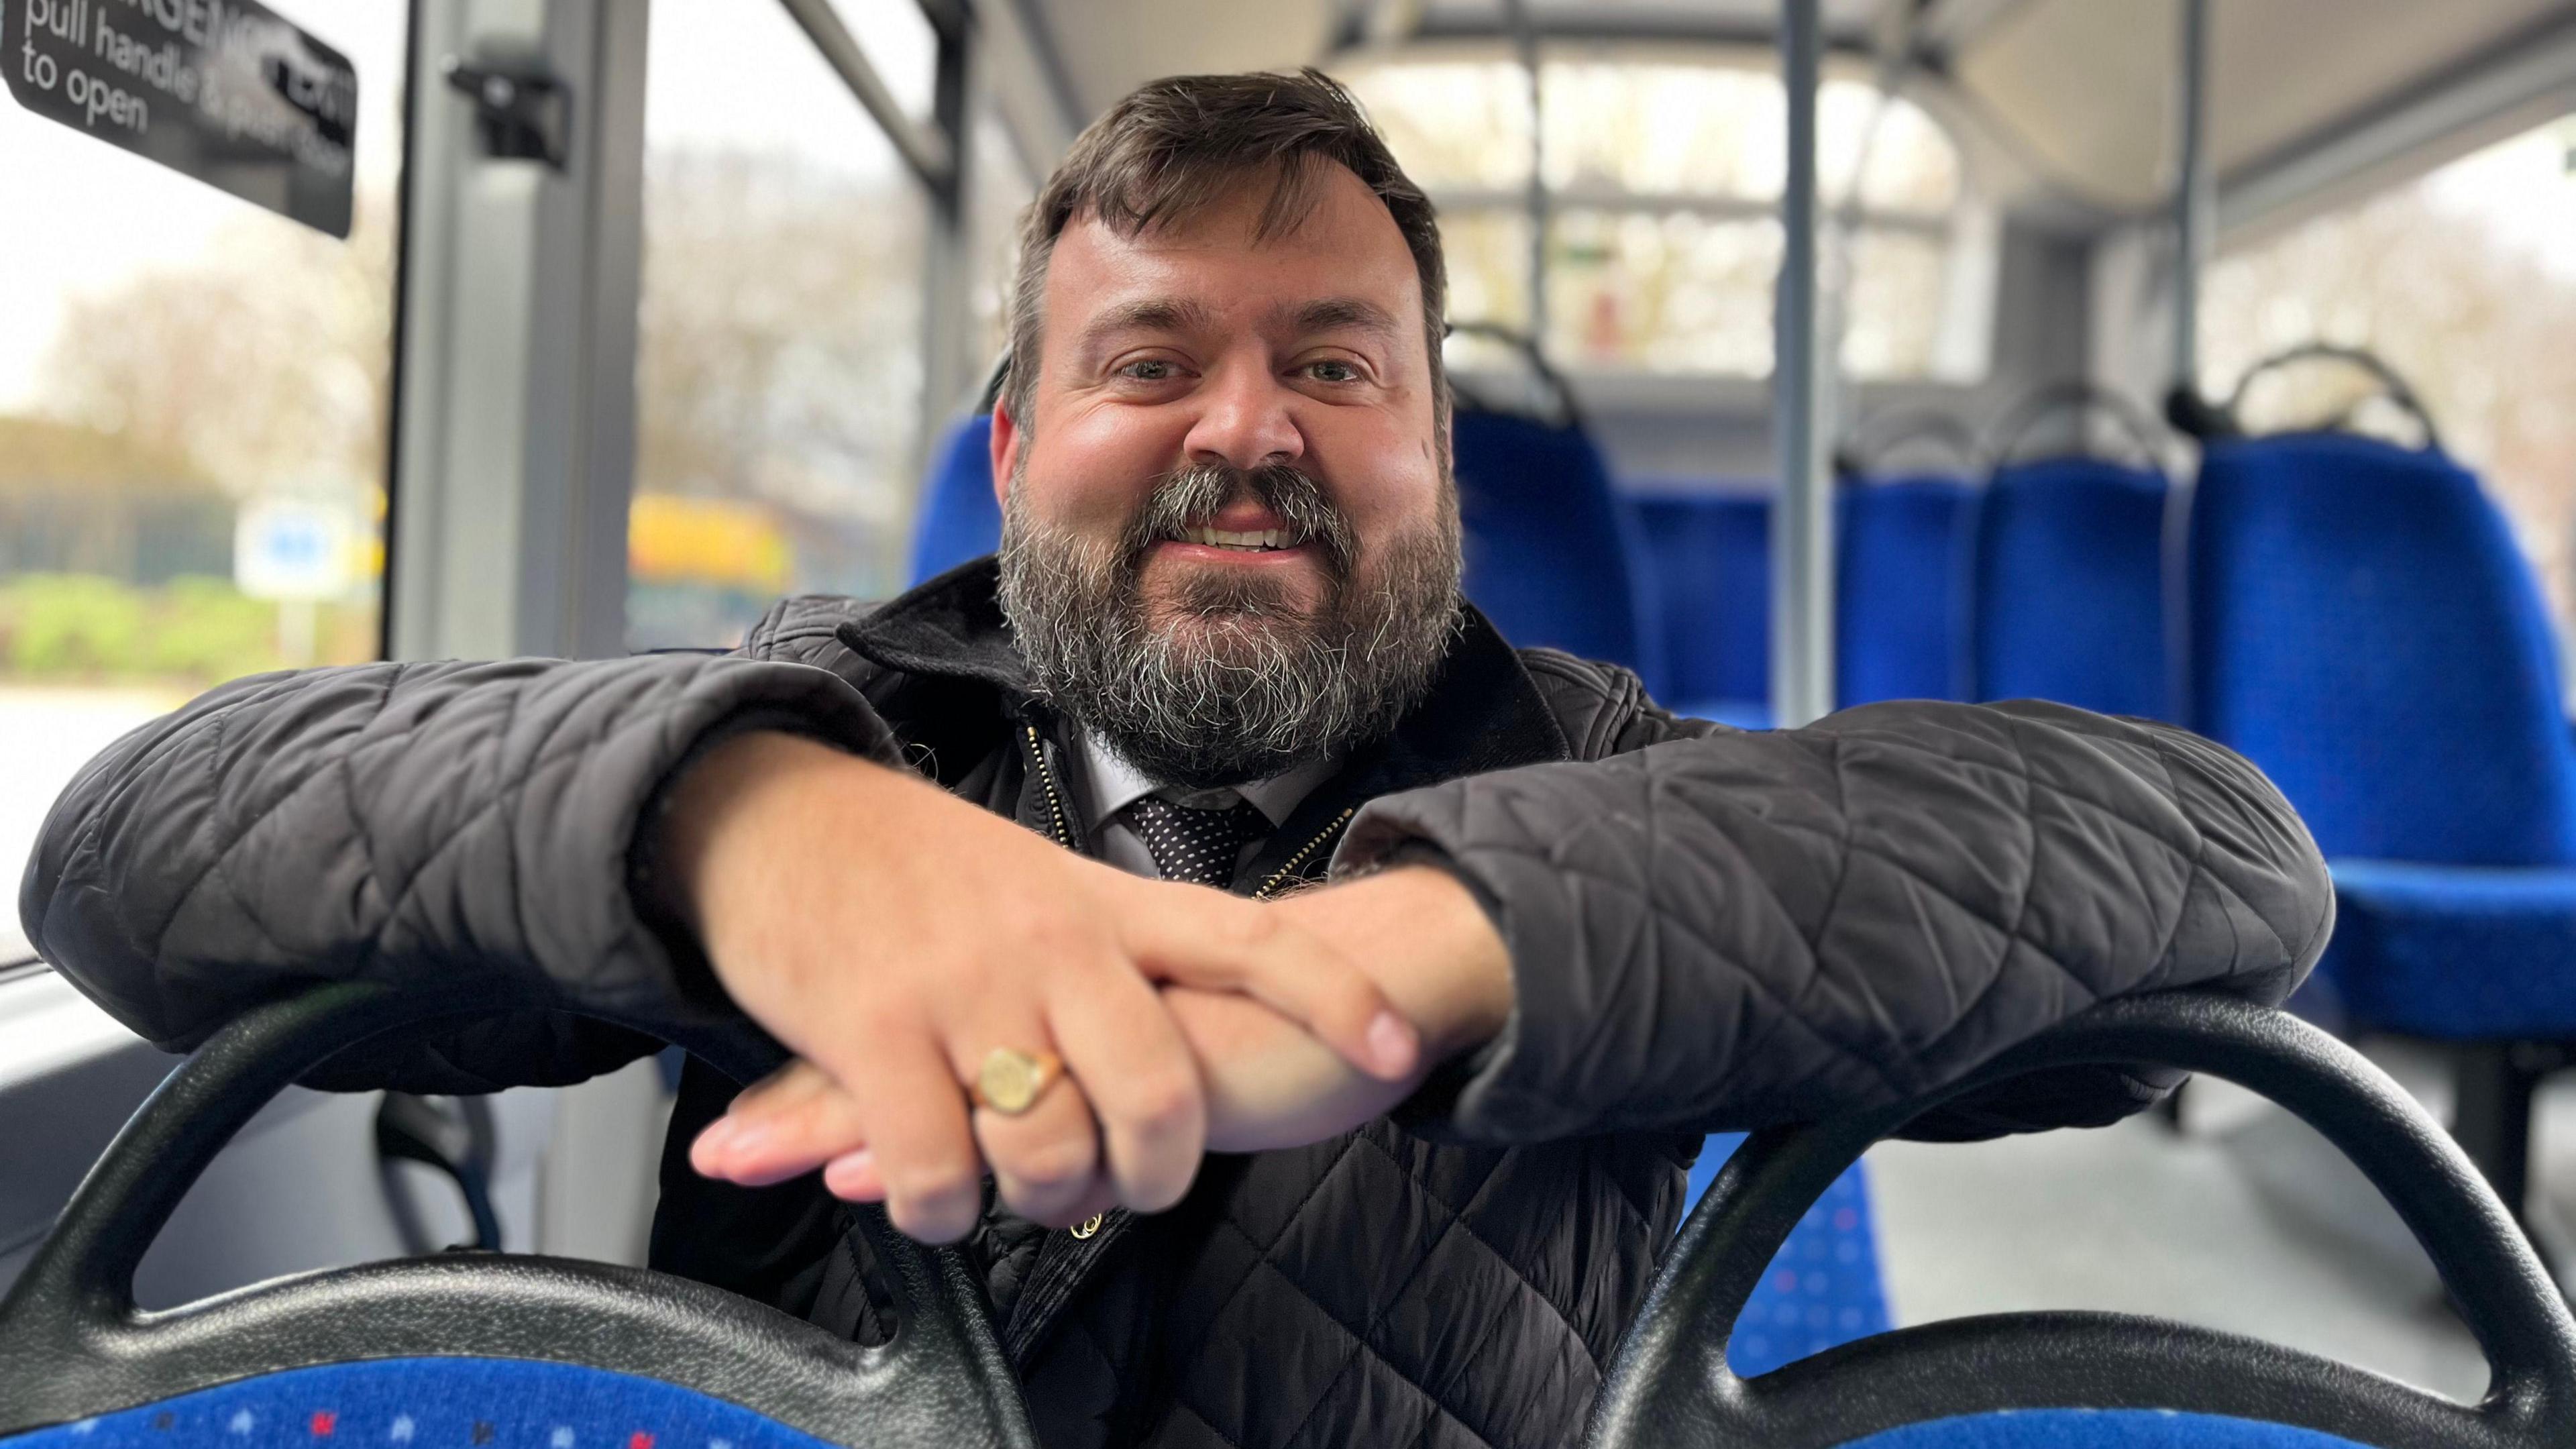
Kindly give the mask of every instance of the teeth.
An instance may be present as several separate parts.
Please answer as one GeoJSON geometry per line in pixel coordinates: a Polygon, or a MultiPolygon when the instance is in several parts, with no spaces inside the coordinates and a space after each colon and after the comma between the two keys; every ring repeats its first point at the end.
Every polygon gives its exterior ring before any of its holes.
{"type": "Polygon", "coordinates": [[[1286,533],[1282,530],[1242,531],[1227,531],[1200,527],[1182,530],[1180,537],[1185,541],[1201,545],[1249,550],[1274,549],[1288,546],[1286,533]]]}

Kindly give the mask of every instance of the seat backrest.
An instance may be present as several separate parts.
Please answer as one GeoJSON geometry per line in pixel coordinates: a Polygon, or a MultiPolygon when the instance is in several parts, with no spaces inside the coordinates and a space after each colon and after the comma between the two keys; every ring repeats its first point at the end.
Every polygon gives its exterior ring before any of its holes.
{"type": "Polygon", "coordinates": [[[991,417],[978,413],[957,422],[936,450],[920,502],[911,555],[911,581],[916,584],[969,560],[994,552],[1000,543],[1001,513],[994,491],[989,454],[991,417]]]}
{"type": "Polygon", "coordinates": [[[1939,476],[1911,476],[1882,480],[1852,480],[1839,488],[1837,499],[1837,563],[1836,698],[1841,707],[1898,698],[1958,699],[1964,695],[1961,661],[1970,537],[1976,489],[1959,479],[1939,476]]]}
{"type": "Polygon", "coordinates": [[[1668,703],[1704,709],[1723,703],[1756,705],[1769,699],[1770,557],[1768,539],[1770,498],[1764,493],[1708,491],[1669,484],[1630,495],[1653,606],[1664,637],[1666,668],[1663,696],[1668,703]]]}
{"type": "Polygon", "coordinates": [[[1515,646],[1550,646],[1635,668],[1659,684],[1664,668],[1659,630],[1650,623],[1632,559],[1628,527],[1599,450],[1581,430],[1507,413],[1462,411],[1455,416],[1455,455],[1465,554],[1464,592],[1515,646]]]}
{"type": "Polygon", "coordinates": [[[2473,476],[2443,455],[2350,435],[2304,434],[2211,443],[2194,496],[2189,550],[2191,724],[2260,765],[2294,804],[2326,853],[2463,865],[2576,864],[2576,750],[2571,750],[2554,642],[2534,580],[2501,515],[2473,476]]]}
{"type": "MultiPolygon", "coordinates": [[[[1728,1346],[1728,1363],[1739,1376],[1749,1377],[1859,1338],[1887,1331],[1890,1321],[1874,1232],[1865,1165],[1855,1164],[1833,1183],[1794,1228],[1747,1301],[1728,1346]]],[[[1685,1218],[1745,1136],[1727,1132],[1707,1138],[1687,1183],[1685,1218]]]]}
{"type": "Polygon", "coordinates": [[[1969,635],[1969,669],[1974,699],[2042,698],[2106,713],[2172,719],[2164,534],[2170,486],[2161,471],[2092,457],[2067,456],[2005,465],[1995,471],[1976,509],[1969,635]]]}

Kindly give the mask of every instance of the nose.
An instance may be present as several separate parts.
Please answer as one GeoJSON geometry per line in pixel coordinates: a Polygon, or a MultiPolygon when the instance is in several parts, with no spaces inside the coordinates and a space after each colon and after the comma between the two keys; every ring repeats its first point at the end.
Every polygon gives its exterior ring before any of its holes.
{"type": "Polygon", "coordinates": [[[1303,452],[1303,436],[1289,410],[1298,393],[1285,386],[1262,365],[1228,365],[1218,370],[1198,393],[1203,407],[1183,442],[1186,454],[1193,463],[1220,462],[1241,469],[1298,461],[1303,452]]]}

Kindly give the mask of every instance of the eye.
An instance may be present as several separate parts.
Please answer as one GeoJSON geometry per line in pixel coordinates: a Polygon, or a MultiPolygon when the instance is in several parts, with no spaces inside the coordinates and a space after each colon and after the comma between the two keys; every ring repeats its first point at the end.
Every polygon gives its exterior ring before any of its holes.
{"type": "Polygon", "coordinates": [[[1330,383],[1355,382],[1361,380],[1361,374],[1356,366],[1348,361],[1340,359],[1322,359],[1307,364],[1303,370],[1317,380],[1330,383]]]}
{"type": "Polygon", "coordinates": [[[1177,375],[1177,367],[1167,359],[1137,359],[1117,368],[1117,375],[1126,379],[1143,382],[1158,382],[1170,380],[1177,375]]]}

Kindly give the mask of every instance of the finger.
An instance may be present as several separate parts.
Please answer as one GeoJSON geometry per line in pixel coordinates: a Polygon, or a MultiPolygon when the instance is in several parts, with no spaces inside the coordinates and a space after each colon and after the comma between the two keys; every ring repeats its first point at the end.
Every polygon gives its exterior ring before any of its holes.
{"type": "Polygon", "coordinates": [[[982,1163],[970,1132],[965,1097],[945,1055],[925,1028],[868,1031],[864,1053],[834,1074],[850,1091],[883,1188],[888,1215],[898,1229],[920,1241],[943,1244],[960,1238],[973,1228],[982,1208],[982,1163]]]}
{"type": "Polygon", "coordinates": [[[1054,1082],[1026,1112],[1012,1116],[987,1108],[977,1108],[972,1117],[976,1137],[993,1172],[1000,1197],[1016,1214],[1048,1227],[1064,1227],[1080,1221],[1090,1211],[1082,1206],[1103,1191],[1098,1128],[1092,1106],[1077,1081],[1067,1078],[1054,1082]]]}
{"type": "MultiPolygon", "coordinates": [[[[1059,1069],[1057,1080],[1046,1084],[1027,1109],[1014,1115],[981,1105],[972,1112],[972,1129],[1003,1200],[1019,1215],[1052,1227],[1089,1190],[1098,1167],[1099,1131],[1085,1093],[1059,1069]]],[[[950,1051],[959,1078],[975,1082],[989,1054],[997,1049],[1061,1056],[1056,1036],[1035,1002],[1008,1005],[989,1001],[970,1010],[964,1023],[950,1034],[950,1051]]]]}
{"type": "Polygon", "coordinates": [[[817,1068],[802,1062],[739,1097],[726,1114],[702,1131],[691,1147],[691,1164],[702,1174],[750,1186],[761,1186],[798,1176],[867,1144],[864,1125],[856,1098],[817,1068]]]}
{"type": "Polygon", "coordinates": [[[1179,1201],[1193,1179],[1205,1151],[1206,1094],[1198,1062],[1151,982],[1120,962],[1097,970],[1060,977],[1048,1006],[1068,1068],[1096,1114],[1106,1157],[1106,1175],[1120,1204],[1144,1211],[1159,1211],[1179,1201]]]}
{"type": "Polygon", "coordinates": [[[823,1168],[822,1179],[827,1191],[843,1200],[857,1202],[876,1202],[884,1200],[885,1191],[872,1149],[862,1148],[835,1159],[823,1168]]]}
{"type": "Polygon", "coordinates": [[[1146,975],[1160,981],[1248,995],[1307,1029],[1358,1070],[1383,1080],[1400,1080],[1414,1071],[1422,1054],[1418,1031],[1363,968],[1274,908],[1192,888],[1166,887],[1158,909],[1129,913],[1126,939],[1146,975]]]}

